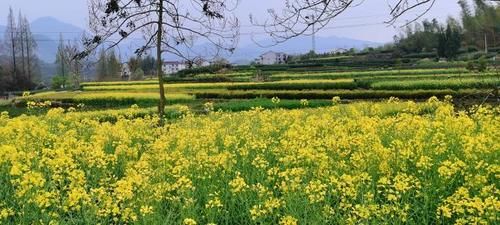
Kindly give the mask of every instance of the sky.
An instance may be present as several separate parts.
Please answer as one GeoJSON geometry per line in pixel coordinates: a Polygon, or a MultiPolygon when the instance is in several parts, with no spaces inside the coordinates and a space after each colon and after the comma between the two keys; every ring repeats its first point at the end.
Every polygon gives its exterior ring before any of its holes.
{"type": "MultiPolygon", "coordinates": [[[[383,43],[392,41],[394,35],[400,32],[401,28],[388,26],[382,23],[389,19],[387,2],[392,0],[359,0],[363,3],[354,8],[349,9],[336,19],[331,22],[327,29],[318,32],[317,35],[326,37],[331,36],[337,36],[383,43]]],[[[20,10],[32,21],[42,17],[53,17],[64,22],[85,28],[88,20],[87,0],[0,0],[0,25],[5,25],[9,7],[10,5],[16,12],[20,10]]],[[[285,0],[241,0],[235,13],[240,19],[243,26],[241,29],[241,33],[259,32],[258,28],[246,27],[250,24],[249,19],[249,14],[253,14],[257,18],[265,18],[267,9],[271,8],[278,9],[283,6],[285,0]]],[[[441,21],[445,21],[448,16],[458,16],[460,9],[456,0],[437,0],[435,5],[423,18],[436,18],[441,21]]],[[[407,19],[413,18],[419,11],[416,11],[405,16],[407,17],[402,19],[398,22],[402,23],[407,19]]]]}

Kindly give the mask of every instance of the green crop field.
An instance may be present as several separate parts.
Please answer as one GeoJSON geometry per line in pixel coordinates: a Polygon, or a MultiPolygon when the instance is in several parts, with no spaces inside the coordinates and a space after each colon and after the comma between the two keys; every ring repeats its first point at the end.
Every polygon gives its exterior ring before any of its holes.
{"type": "MultiPolygon", "coordinates": [[[[437,69],[400,69],[386,70],[318,71],[307,72],[301,71],[277,71],[266,72],[269,77],[268,81],[253,82],[253,77],[258,71],[249,69],[218,74],[203,74],[193,75],[199,80],[208,79],[212,77],[225,77],[220,82],[196,81],[189,77],[180,77],[173,81],[171,77],[166,79],[165,89],[168,105],[184,104],[199,112],[203,111],[205,102],[213,102],[216,109],[226,111],[236,111],[245,110],[260,106],[266,108],[299,108],[304,107],[300,100],[310,100],[308,107],[322,107],[335,96],[351,101],[362,100],[381,100],[396,97],[401,99],[424,100],[433,96],[442,97],[450,95],[458,99],[474,96],[489,96],[496,87],[500,86],[500,76],[494,71],[475,73],[462,68],[439,68],[437,69]],[[272,104],[271,100],[274,96],[283,100],[280,104],[272,104]]],[[[159,100],[158,88],[158,80],[139,81],[87,82],[81,84],[81,89],[77,91],[55,91],[39,93],[26,97],[18,98],[15,102],[19,105],[27,105],[29,101],[37,102],[52,101],[56,105],[61,105],[67,107],[83,104],[90,109],[108,109],[128,107],[135,104],[141,107],[153,107],[157,105],[159,100]]],[[[2,101],[0,107],[8,109],[9,102],[2,101]]]]}

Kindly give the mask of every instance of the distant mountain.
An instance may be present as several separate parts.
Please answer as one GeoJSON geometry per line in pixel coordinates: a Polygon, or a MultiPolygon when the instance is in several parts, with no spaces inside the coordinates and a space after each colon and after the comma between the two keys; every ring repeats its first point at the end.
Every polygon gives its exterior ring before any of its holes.
{"type": "MultiPolygon", "coordinates": [[[[57,50],[59,35],[63,35],[63,40],[79,40],[84,30],[84,29],[68,23],[63,22],[51,17],[44,17],[36,20],[31,23],[31,28],[38,43],[38,55],[40,59],[48,63],[54,63],[57,50]]],[[[240,40],[240,45],[232,55],[225,56],[233,63],[244,64],[250,63],[254,59],[263,53],[270,50],[284,52],[290,54],[308,53],[311,48],[311,37],[300,37],[292,39],[284,43],[278,45],[272,46],[272,42],[268,40],[261,41],[259,44],[272,47],[264,48],[260,47],[249,39],[245,37],[240,40]]],[[[352,48],[361,48],[381,45],[378,43],[367,41],[331,36],[333,37],[316,37],[316,46],[317,52],[327,52],[341,48],[347,49],[352,48]]],[[[141,44],[136,41],[131,40],[127,40],[120,45],[119,51],[124,59],[132,55],[134,50],[141,44]]],[[[0,26],[0,33],[4,34],[5,26],[0,26]]],[[[202,49],[206,47],[204,43],[195,47],[202,49]]],[[[170,56],[166,56],[167,59],[175,59],[170,56]]],[[[0,34],[0,39],[4,38],[0,34]]]]}
{"type": "MultiPolygon", "coordinates": [[[[33,33],[34,37],[37,42],[38,46],[38,55],[40,59],[48,63],[52,63],[55,61],[55,57],[57,50],[58,42],[61,34],[64,40],[80,40],[83,33],[84,29],[78,27],[71,24],[62,22],[54,18],[50,17],[43,17],[31,22],[31,29],[33,33]]],[[[0,39],[4,39],[5,31],[7,27],[0,25],[0,39]]]]}
{"type": "MultiPolygon", "coordinates": [[[[288,54],[295,54],[306,53],[310,51],[312,47],[312,41],[311,37],[298,37],[277,45],[273,45],[272,41],[268,40],[261,41],[257,44],[252,42],[248,45],[237,48],[235,52],[229,57],[231,61],[240,64],[250,63],[251,61],[267,51],[273,51],[284,52],[288,54]],[[268,48],[261,47],[258,45],[269,46],[268,48]]],[[[352,48],[361,49],[367,47],[374,47],[382,44],[373,42],[333,36],[331,37],[316,37],[316,50],[318,53],[329,52],[338,49],[348,49],[352,48]]]]}
{"type": "Polygon", "coordinates": [[[38,55],[40,59],[48,63],[53,63],[55,60],[55,56],[57,52],[57,45],[61,34],[64,40],[80,40],[83,33],[84,29],[78,27],[68,23],[63,22],[51,17],[43,17],[36,20],[31,23],[31,29],[34,34],[36,40],[38,44],[38,55]]]}
{"type": "Polygon", "coordinates": [[[53,40],[59,40],[59,36],[62,35],[63,39],[72,40],[80,40],[84,29],[68,23],[63,22],[51,17],[42,17],[32,22],[31,25],[32,32],[37,34],[41,34],[53,40]]]}

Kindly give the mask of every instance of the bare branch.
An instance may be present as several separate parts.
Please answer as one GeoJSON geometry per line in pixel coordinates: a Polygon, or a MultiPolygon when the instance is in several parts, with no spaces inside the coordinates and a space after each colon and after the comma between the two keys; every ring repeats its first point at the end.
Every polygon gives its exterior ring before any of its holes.
{"type": "MultiPolygon", "coordinates": [[[[268,17],[262,22],[258,21],[250,14],[251,23],[262,28],[272,38],[274,45],[284,42],[292,38],[304,35],[312,35],[316,32],[324,28],[336,18],[350,8],[358,6],[365,2],[362,0],[286,0],[284,8],[279,13],[272,9],[268,9],[268,17]],[[315,29],[311,29],[314,25],[315,29]]],[[[386,23],[393,25],[399,17],[407,13],[418,8],[426,6],[425,10],[410,22],[417,20],[423,15],[430,10],[436,0],[387,0],[390,11],[389,15],[390,19],[386,23]]]]}

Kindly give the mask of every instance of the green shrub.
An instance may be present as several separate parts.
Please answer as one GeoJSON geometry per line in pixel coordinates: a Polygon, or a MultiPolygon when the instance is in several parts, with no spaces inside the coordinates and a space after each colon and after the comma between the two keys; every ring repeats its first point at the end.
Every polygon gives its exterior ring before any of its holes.
{"type": "Polygon", "coordinates": [[[457,97],[467,96],[473,94],[481,94],[490,93],[486,90],[473,90],[475,89],[461,90],[457,91],[448,89],[449,90],[415,90],[411,91],[403,90],[405,91],[397,90],[341,90],[323,91],[319,90],[303,91],[289,91],[263,90],[241,91],[205,91],[193,92],[197,99],[241,99],[268,98],[277,97],[281,99],[330,99],[335,96],[337,96],[343,99],[375,99],[395,97],[403,99],[426,99],[433,96],[442,97],[449,95],[457,97]]]}
{"type": "Polygon", "coordinates": [[[436,90],[451,89],[455,90],[462,89],[478,89],[493,88],[500,85],[500,79],[450,79],[448,80],[427,80],[405,81],[388,81],[376,82],[371,85],[371,88],[375,90],[432,90],[430,89],[436,90]]]}

